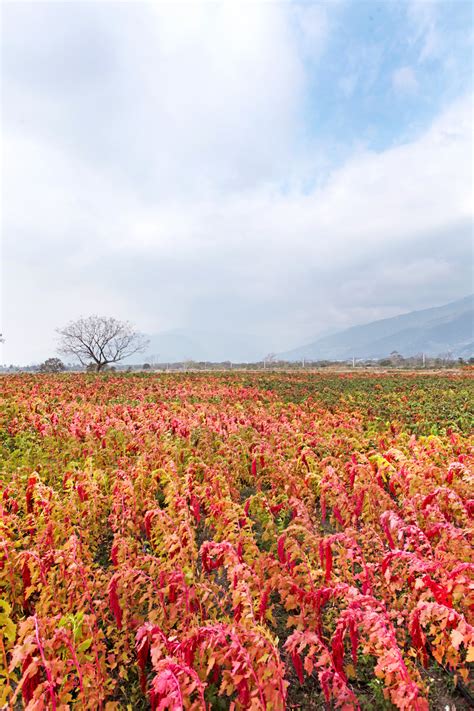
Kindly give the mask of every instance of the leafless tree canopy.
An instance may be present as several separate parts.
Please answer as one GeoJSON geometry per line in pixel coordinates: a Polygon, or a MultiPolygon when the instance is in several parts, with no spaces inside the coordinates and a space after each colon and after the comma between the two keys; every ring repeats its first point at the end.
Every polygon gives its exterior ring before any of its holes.
{"type": "Polygon", "coordinates": [[[60,342],[58,350],[62,354],[76,357],[83,366],[94,364],[98,372],[111,363],[115,363],[136,353],[141,352],[146,348],[148,342],[141,334],[134,330],[133,326],[128,322],[119,321],[111,317],[92,316],[71,322],[57,331],[60,336],[60,342]]]}

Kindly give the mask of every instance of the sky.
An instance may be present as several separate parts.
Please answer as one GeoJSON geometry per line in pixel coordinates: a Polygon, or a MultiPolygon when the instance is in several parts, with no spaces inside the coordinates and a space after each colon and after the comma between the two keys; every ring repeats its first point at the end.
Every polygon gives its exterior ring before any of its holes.
{"type": "Polygon", "coordinates": [[[249,352],[281,352],[345,327],[455,300],[473,292],[473,168],[472,135],[473,6],[470,2],[414,0],[304,2],[225,0],[218,2],[6,2],[1,3],[1,330],[6,340],[0,362],[27,364],[56,354],[56,329],[76,318],[96,313],[130,321],[148,335],[169,331],[202,332],[224,345],[237,336],[249,344],[249,352]]]}

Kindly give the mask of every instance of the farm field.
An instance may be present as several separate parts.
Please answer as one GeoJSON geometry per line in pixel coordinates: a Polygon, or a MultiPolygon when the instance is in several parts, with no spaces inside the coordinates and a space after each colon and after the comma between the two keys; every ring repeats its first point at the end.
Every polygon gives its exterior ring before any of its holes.
{"type": "Polygon", "coordinates": [[[472,543],[474,510],[473,381],[472,374],[421,374],[237,373],[215,374],[7,375],[0,380],[0,707],[16,709],[268,709],[468,709],[474,702],[474,564],[472,543]]]}

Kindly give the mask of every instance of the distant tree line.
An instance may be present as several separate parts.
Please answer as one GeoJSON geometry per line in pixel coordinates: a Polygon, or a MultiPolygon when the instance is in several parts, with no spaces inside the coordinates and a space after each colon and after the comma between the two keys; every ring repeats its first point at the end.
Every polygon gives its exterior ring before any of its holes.
{"type": "MultiPolygon", "coordinates": [[[[118,369],[151,371],[176,370],[228,370],[232,369],[295,370],[303,368],[386,368],[416,369],[421,368],[448,368],[474,365],[474,356],[466,360],[462,358],[453,358],[449,352],[435,357],[429,357],[422,354],[408,357],[403,356],[396,351],[392,351],[387,357],[376,359],[353,358],[347,361],[333,361],[329,359],[292,361],[279,360],[275,353],[270,353],[260,361],[249,363],[245,362],[235,363],[228,361],[217,362],[188,360],[174,362],[121,366],[120,362],[145,350],[148,344],[148,340],[128,322],[109,317],[95,315],[76,320],[57,330],[59,337],[59,345],[58,350],[62,355],[71,357],[79,362],[81,370],[98,372],[118,369]]],[[[77,366],[65,365],[59,357],[50,357],[39,365],[17,368],[13,365],[1,370],[38,371],[48,373],[58,373],[68,370],[78,370],[77,366]]],[[[5,341],[0,333],[0,343],[5,341]]]]}

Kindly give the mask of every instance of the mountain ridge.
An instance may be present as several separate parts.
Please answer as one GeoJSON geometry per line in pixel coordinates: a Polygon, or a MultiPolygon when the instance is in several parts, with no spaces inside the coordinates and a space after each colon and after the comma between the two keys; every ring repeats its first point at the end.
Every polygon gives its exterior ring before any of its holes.
{"type": "Polygon", "coordinates": [[[463,298],[440,306],[413,311],[396,316],[350,327],[329,336],[317,339],[307,344],[278,354],[279,359],[293,361],[302,359],[313,360],[346,360],[352,358],[378,358],[386,356],[395,350],[406,357],[423,353],[434,356],[449,352],[455,357],[471,357],[474,353],[474,293],[463,298]]]}

